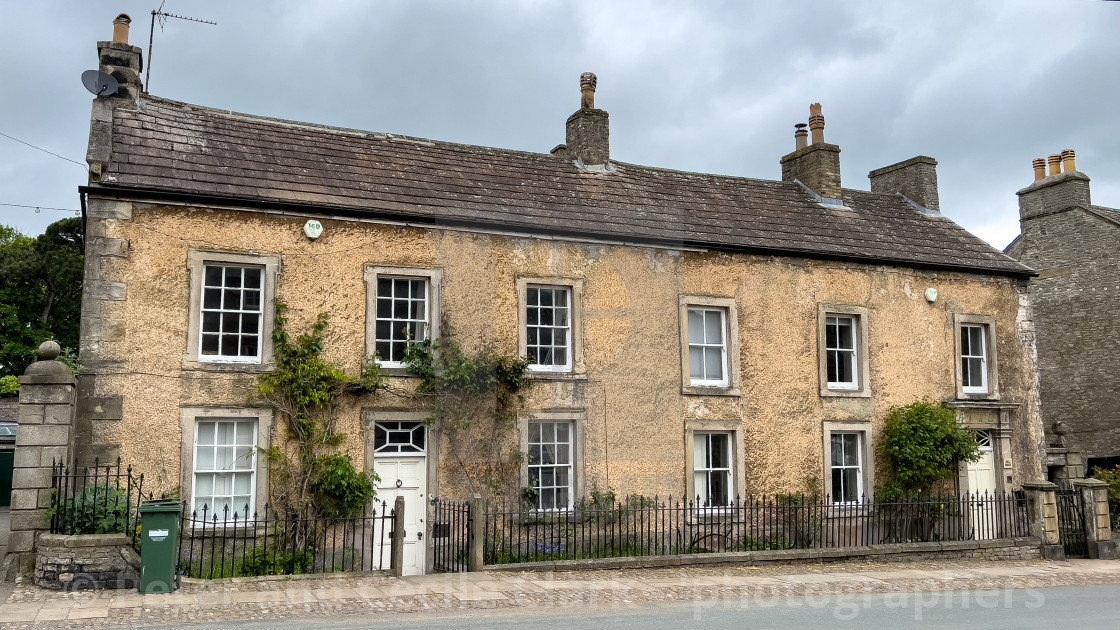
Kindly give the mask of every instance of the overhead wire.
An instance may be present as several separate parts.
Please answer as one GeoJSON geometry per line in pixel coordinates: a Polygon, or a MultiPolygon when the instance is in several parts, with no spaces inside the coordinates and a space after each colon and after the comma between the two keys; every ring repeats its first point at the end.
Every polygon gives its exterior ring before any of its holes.
{"type": "Polygon", "coordinates": [[[48,154],[71,163],[78,165],[84,170],[88,172],[89,168],[86,164],[76,161],[53,152],[2,132],[0,132],[0,136],[7,138],[48,154]]]}
{"type": "Polygon", "coordinates": [[[72,208],[59,208],[35,205],[17,204],[0,202],[0,206],[14,207],[41,210],[47,210],[69,212],[80,212],[80,210],[72,208]]]}

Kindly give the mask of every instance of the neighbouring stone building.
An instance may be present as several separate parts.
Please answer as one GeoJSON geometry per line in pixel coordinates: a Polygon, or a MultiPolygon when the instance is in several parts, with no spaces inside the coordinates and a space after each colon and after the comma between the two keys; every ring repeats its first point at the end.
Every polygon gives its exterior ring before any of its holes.
{"type": "MultiPolygon", "coordinates": [[[[518,422],[521,445],[529,455],[520,485],[536,488],[539,507],[563,509],[593,490],[694,497],[717,504],[741,494],[800,490],[817,483],[837,501],[855,501],[875,488],[875,437],[889,408],[927,398],[954,407],[982,444],[985,458],[962,472],[962,490],[1008,491],[1042,476],[1042,443],[1027,268],[981,241],[939,213],[934,160],[920,157],[871,172],[871,192],[841,187],[838,146],[826,143],[819,104],[796,133],[796,150],[781,159],[782,181],[680,172],[612,161],[606,112],[594,106],[595,76],[581,76],[582,105],[567,121],[567,142],[548,153],[528,153],[285,121],[180,103],[141,93],[141,49],[127,44],[127,18],[120,18],[114,42],[98,43],[101,67],[120,81],[119,92],[94,99],[88,159],[91,177],[81,191],[88,229],[79,390],[75,445],[80,458],[122,456],[161,490],[176,490],[193,505],[263,505],[268,495],[268,462],[256,450],[278,436],[273,410],[253,398],[257,376],[272,367],[273,298],[287,302],[293,330],[305,329],[321,311],[331,314],[325,356],[353,374],[374,351],[399,391],[416,385],[399,364],[408,337],[436,336],[443,316],[467,343],[490,340],[503,352],[530,357],[533,384],[518,422]]],[[[436,427],[424,427],[425,409],[405,395],[352,399],[340,412],[348,450],[382,475],[384,496],[402,493],[414,507],[435,494],[461,496],[465,489],[436,427]]]]}
{"type": "Polygon", "coordinates": [[[1046,159],[1034,159],[1035,182],[1019,191],[1021,233],[1005,250],[1008,255],[1039,271],[1029,285],[1035,316],[1043,418],[1050,433],[1047,443],[1052,445],[1051,472],[1063,476],[1090,472],[1093,465],[1112,467],[1120,464],[1120,270],[1120,210],[1091,204],[1089,177],[1077,170],[1074,150],[1065,150],[1046,159]],[[1051,427],[1059,421],[1065,425],[1065,445],[1051,427]],[[1066,462],[1066,451],[1072,450],[1074,460],[1066,462]]]}

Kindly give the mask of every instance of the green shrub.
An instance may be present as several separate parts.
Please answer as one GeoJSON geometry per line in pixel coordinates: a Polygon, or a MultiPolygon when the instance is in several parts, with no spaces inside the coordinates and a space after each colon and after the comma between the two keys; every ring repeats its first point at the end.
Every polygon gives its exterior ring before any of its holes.
{"type": "Polygon", "coordinates": [[[0,378],[0,397],[11,397],[18,396],[20,388],[19,384],[18,377],[10,375],[0,378]]]}
{"type": "Polygon", "coordinates": [[[1099,467],[1094,467],[1092,477],[1105,482],[1109,485],[1108,494],[1108,499],[1112,520],[1112,525],[1113,529],[1120,529],[1120,464],[1111,470],[1106,469],[1099,467]]]}
{"type": "Polygon", "coordinates": [[[931,402],[920,402],[901,407],[895,407],[890,410],[877,449],[889,471],[889,480],[876,492],[879,500],[893,500],[923,493],[927,495],[936,482],[954,478],[958,473],[959,461],[977,461],[980,452],[973,433],[960,427],[955,411],[931,402]]]}
{"type": "Polygon", "coordinates": [[[267,551],[262,548],[253,551],[247,555],[240,565],[239,575],[246,576],[282,575],[302,574],[309,572],[313,567],[315,555],[312,549],[287,553],[274,551],[267,551]]]}
{"type": "Polygon", "coordinates": [[[136,512],[125,491],[110,483],[89,484],[78,494],[64,502],[60,511],[57,505],[47,512],[48,518],[59,517],[58,532],[67,535],[124,533],[130,515],[136,512]]]}
{"type": "Polygon", "coordinates": [[[319,471],[310,488],[319,503],[319,514],[328,518],[342,519],[354,517],[377,496],[374,481],[380,480],[374,472],[360,472],[356,470],[349,455],[340,455],[336,454],[322,457],[319,462],[319,471]]]}

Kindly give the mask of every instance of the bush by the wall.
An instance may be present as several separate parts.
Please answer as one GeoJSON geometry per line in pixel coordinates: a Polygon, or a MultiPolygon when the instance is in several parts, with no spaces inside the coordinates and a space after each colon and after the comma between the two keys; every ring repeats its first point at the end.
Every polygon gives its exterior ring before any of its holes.
{"type": "Polygon", "coordinates": [[[116,487],[111,483],[89,484],[76,495],[53,507],[47,512],[48,519],[58,517],[59,521],[58,533],[70,535],[123,533],[134,509],[125,490],[116,487]]]}

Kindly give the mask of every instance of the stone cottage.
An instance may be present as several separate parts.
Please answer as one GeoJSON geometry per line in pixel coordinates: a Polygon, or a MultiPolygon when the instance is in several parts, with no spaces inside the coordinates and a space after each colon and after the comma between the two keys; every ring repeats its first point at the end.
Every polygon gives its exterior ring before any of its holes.
{"type": "Polygon", "coordinates": [[[1052,455],[1047,463],[1053,476],[1081,477],[1095,465],[1110,468],[1120,464],[1120,342],[1120,210],[1091,204],[1089,177],[1077,170],[1073,149],[1033,161],[1035,182],[1019,191],[1021,233],[1005,250],[1008,255],[1035,269],[1040,274],[1029,283],[1035,315],[1043,417],[1052,430],[1047,441],[1052,455]],[[1053,434],[1052,425],[1060,420],[1065,426],[1064,435],[1053,434]]]}
{"type": "MultiPolygon", "coordinates": [[[[566,121],[566,142],[547,153],[520,152],[279,120],[171,101],[141,92],[141,49],[127,44],[127,18],[121,17],[113,41],[98,43],[100,67],[121,83],[118,92],[94,99],[89,148],[90,182],[80,190],[89,228],[83,310],[77,451],[82,458],[119,456],[195,506],[262,505],[268,500],[268,465],[258,449],[278,438],[275,413],[251,395],[258,376],[273,367],[273,299],[287,303],[293,329],[305,329],[322,311],[331,315],[324,354],[352,374],[374,355],[399,390],[414,386],[400,359],[410,340],[438,336],[444,317],[466,342],[491,340],[502,352],[529,358],[532,386],[518,420],[518,439],[527,454],[519,485],[533,489],[539,509],[566,509],[593,490],[694,497],[703,504],[723,504],[738,495],[822,487],[836,502],[855,502],[875,488],[875,438],[889,408],[927,398],[952,406],[979,440],[986,457],[962,472],[962,490],[1004,491],[1042,476],[1041,427],[1027,280],[1033,272],[954,224],[939,209],[934,160],[921,156],[871,172],[870,192],[841,186],[838,146],[824,142],[825,121],[818,104],[795,133],[795,151],[781,158],[781,181],[682,172],[618,162],[610,156],[607,112],[595,107],[595,76],[581,76],[581,107],[566,121]]],[[[415,516],[430,496],[461,496],[465,489],[436,426],[425,427],[426,410],[407,397],[380,396],[350,401],[340,411],[347,450],[381,474],[383,497],[404,494],[415,516]]]]}

